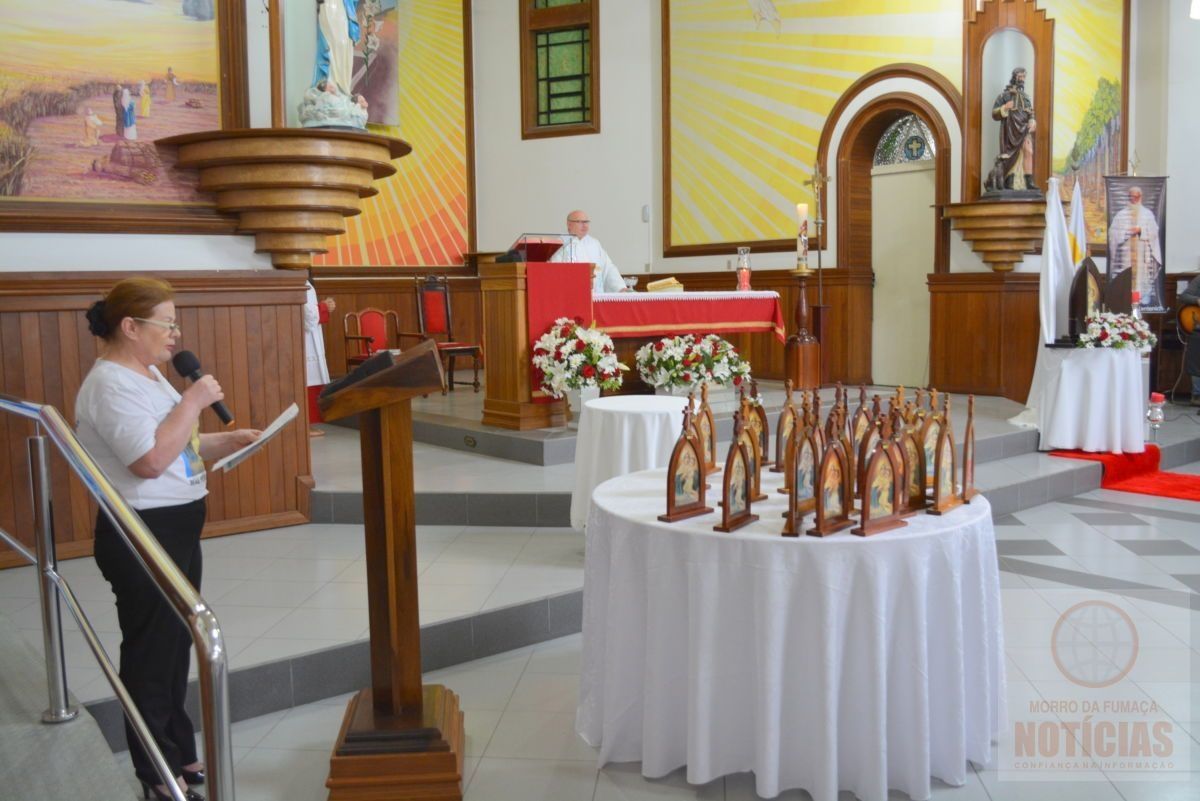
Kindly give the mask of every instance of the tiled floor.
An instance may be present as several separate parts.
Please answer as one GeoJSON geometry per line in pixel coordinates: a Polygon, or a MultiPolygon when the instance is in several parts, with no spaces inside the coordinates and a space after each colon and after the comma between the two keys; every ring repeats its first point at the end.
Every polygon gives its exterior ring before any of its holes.
{"type": "MultiPolygon", "coordinates": [[[[481,801],[621,801],[683,798],[755,800],[753,775],[735,774],[699,787],[687,783],[682,769],[659,781],[642,778],[637,764],[616,764],[597,769],[596,753],[574,734],[574,716],[580,668],[581,637],[576,635],[425,675],[426,681],[445,684],[460,694],[467,728],[465,776],[466,799],[481,801]]],[[[1189,768],[1159,781],[1134,773],[1109,776],[1094,770],[1066,781],[1012,781],[995,767],[975,767],[963,788],[935,784],[934,799],[958,801],[1060,801],[1064,799],[1130,801],[1193,801],[1200,796],[1200,683],[1195,673],[1198,655],[1170,633],[1171,627],[1200,612],[1183,612],[1162,620],[1163,610],[1147,602],[1145,618],[1138,621],[1139,631],[1156,638],[1143,646],[1174,657],[1159,664],[1179,666],[1138,677],[1137,686],[1175,719],[1190,750],[1189,768]],[[1152,617],[1162,624],[1155,630],[1152,617]]],[[[348,697],[342,696],[233,725],[236,788],[239,801],[323,801],[329,753],[348,697]]],[[[1035,619],[1057,616],[1055,592],[1017,591],[1022,578],[1007,574],[1006,601],[1010,694],[1055,692],[1054,676],[1039,657],[1044,650],[1025,644],[1019,634],[1035,619]]],[[[791,790],[779,798],[798,801],[809,796],[791,790]]]]}
{"type": "MultiPolygon", "coordinates": [[[[366,638],[368,628],[363,533],[361,525],[305,525],[205,540],[202,591],[225,628],[231,668],[236,669],[366,638]]],[[[419,526],[417,536],[421,624],[544,597],[582,587],[583,535],[571,529],[444,526],[419,526]]],[[[61,562],[61,568],[112,659],[118,654],[119,630],[110,590],[91,557],[61,562]]],[[[0,611],[12,619],[32,644],[41,651],[41,620],[33,567],[0,571],[0,611]]],[[[70,689],[84,702],[113,695],[69,614],[64,611],[64,642],[70,689]]]]}
{"type": "MultiPolygon", "coordinates": [[[[1200,504],[1098,490],[1000,517],[996,530],[1001,557],[1010,693],[1051,693],[1057,674],[1028,622],[1056,618],[1085,588],[1128,600],[1146,655],[1133,679],[1139,691],[1159,704],[1193,742],[1200,737],[1200,504]]],[[[688,786],[679,772],[662,781],[644,781],[635,764],[596,768],[594,752],[575,737],[572,729],[578,682],[579,640],[576,636],[430,674],[462,694],[468,729],[467,797],[500,801],[518,799],[754,798],[752,776],[738,774],[699,788],[688,786]]],[[[367,626],[361,525],[307,525],[205,541],[204,591],[229,632],[227,640],[234,669],[364,638],[367,626]]],[[[424,526],[418,528],[421,618],[426,623],[582,587],[583,536],[569,529],[424,526]]],[[[235,724],[238,799],[323,799],[327,756],[346,699],[341,697],[235,724]]],[[[1200,799],[1200,753],[1192,753],[1189,772],[1169,782],[1147,782],[1144,775],[1094,774],[1096,781],[1014,782],[994,770],[977,769],[965,788],[936,787],[936,799],[1200,799]]],[[[417,445],[418,487],[452,492],[484,483],[495,491],[570,491],[574,479],[571,464],[548,469],[417,445]]],[[[61,566],[111,655],[117,653],[118,635],[111,594],[91,559],[78,559],[61,566]]],[[[315,444],[318,483],[325,489],[352,489],[357,480],[356,432],[335,429],[315,444]]],[[[35,647],[41,648],[39,611],[32,569],[0,571],[0,611],[14,619],[35,647]]],[[[111,694],[69,619],[65,639],[70,689],[85,700],[111,694]]],[[[1066,461],[1029,453],[1000,465],[980,464],[981,487],[988,488],[989,467],[1052,480],[1066,461]]],[[[1200,462],[1175,470],[1200,474],[1200,462]]],[[[456,400],[466,410],[476,399],[456,400]]]]}

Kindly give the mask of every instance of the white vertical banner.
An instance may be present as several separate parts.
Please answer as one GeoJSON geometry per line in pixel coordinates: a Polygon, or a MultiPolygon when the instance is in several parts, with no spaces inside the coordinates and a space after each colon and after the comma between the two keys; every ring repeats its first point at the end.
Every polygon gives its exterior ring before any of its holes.
{"type": "Polygon", "coordinates": [[[1039,285],[1039,312],[1042,341],[1046,344],[1053,343],[1059,336],[1068,334],[1068,296],[1073,273],[1073,265],[1068,231],[1059,191],[1060,178],[1051,176],[1046,196],[1045,228],[1042,255],[1042,268],[1039,285]]]}

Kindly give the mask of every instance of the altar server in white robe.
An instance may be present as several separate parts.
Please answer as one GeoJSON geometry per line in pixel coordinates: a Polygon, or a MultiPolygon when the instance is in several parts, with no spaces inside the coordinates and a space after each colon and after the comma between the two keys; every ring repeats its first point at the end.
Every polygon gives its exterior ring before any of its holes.
{"type": "Polygon", "coordinates": [[[335,308],[336,304],[331,297],[319,302],[312,282],[306,282],[306,300],[303,310],[304,348],[306,363],[306,382],[310,428],[310,436],[323,436],[324,432],[311,424],[321,421],[317,398],[321,390],[330,380],[326,359],[321,324],[335,308]]]}
{"type": "Polygon", "coordinates": [[[550,257],[549,262],[570,263],[591,263],[595,265],[593,273],[592,290],[594,294],[628,291],[621,274],[597,239],[589,235],[590,221],[585,211],[577,210],[570,212],[567,218],[568,236],[562,247],[550,257]]]}

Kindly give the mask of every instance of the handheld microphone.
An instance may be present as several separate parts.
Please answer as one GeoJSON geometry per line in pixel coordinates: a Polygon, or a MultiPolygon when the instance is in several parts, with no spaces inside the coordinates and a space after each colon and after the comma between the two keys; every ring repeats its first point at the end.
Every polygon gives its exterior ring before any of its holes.
{"type": "MultiPolygon", "coordinates": [[[[194,382],[198,380],[203,376],[198,358],[190,351],[184,350],[177,353],[172,360],[173,366],[180,375],[194,382]]],[[[210,405],[222,422],[227,425],[233,422],[233,416],[223,402],[218,400],[210,405]]]]}

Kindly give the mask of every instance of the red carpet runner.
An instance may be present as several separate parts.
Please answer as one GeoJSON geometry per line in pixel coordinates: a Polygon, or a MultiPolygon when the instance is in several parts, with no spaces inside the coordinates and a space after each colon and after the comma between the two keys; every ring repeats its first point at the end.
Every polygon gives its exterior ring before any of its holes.
{"type": "Polygon", "coordinates": [[[1138,454],[1091,453],[1076,450],[1068,451],[1051,451],[1052,456],[1097,461],[1102,464],[1103,471],[1101,487],[1105,489],[1195,501],[1200,501],[1200,476],[1179,473],[1161,472],[1159,468],[1161,454],[1157,445],[1147,444],[1145,452],[1138,454]]]}

